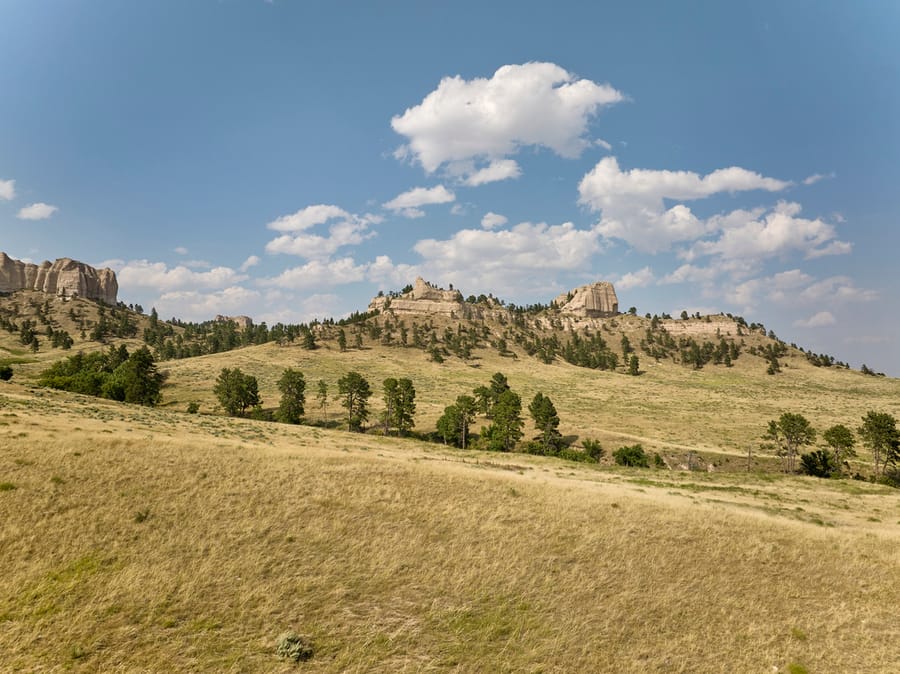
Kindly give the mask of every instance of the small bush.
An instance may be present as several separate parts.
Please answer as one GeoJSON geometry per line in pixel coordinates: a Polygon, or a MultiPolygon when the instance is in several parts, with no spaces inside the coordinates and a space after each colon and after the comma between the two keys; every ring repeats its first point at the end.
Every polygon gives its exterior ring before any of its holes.
{"type": "Polygon", "coordinates": [[[560,458],[571,461],[582,462],[596,462],[596,460],[586,452],[577,450],[577,449],[567,447],[561,450],[558,455],[560,458]]]}
{"type": "Polygon", "coordinates": [[[599,440],[593,439],[586,439],[581,442],[585,453],[593,459],[593,460],[598,462],[604,456],[604,451],[599,440]]]}
{"type": "Polygon", "coordinates": [[[199,413],[200,408],[199,403],[195,402],[190,402],[187,407],[187,414],[195,414],[199,413]]]}
{"type": "Polygon", "coordinates": [[[254,420],[261,421],[267,421],[269,422],[274,421],[274,415],[272,411],[264,409],[258,406],[252,408],[250,415],[250,418],[254,420]]]}
{"type": "Polygon", "coordinates": [[[808,475],[823,478],[830,478],[837,470],[832,454],[824,450],[820,449],[812,452],[801,455],[801,468],[802,472],[808,475]]]}
{"type": "Polygon", "coordinates": [[[637,444],[632,446],[624,446],[613,452],[613,457],[616,464],[624,466],[637,467],[649,467],[649,459],[641,444],[637,444]]]}
{"type": "Polygon", "coordinates": [[[658,452],[654,454],[654,466],[657,468],[665,468],[666,464],[664,460],[658,452]]]}
{"type": "Polygon", "coordinates": [[[11,491],[17,489],[16,485],[10,482],[0,482],[0,492],[5,491],[11,491]]]}
{"type": "Polygon", "coordinates": [[[0,368],[0,380],[5,381],[9,381],[13,375],[13,371],[11,366],[7,365],[2,365],[0,368]]]}
{"type": "Polygon", "coordinates": [[[312,658],[313,654],[313,649],[308,640],[294,633],[288,633],[280,636],[277,641],[276,652],[280,657],[293,660],[297,662],[306,661],[312,658]]]}

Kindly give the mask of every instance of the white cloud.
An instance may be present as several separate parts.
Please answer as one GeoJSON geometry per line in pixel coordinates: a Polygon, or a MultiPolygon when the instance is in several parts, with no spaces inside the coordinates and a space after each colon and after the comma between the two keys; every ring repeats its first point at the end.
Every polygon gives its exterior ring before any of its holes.
{"type": "Polygon", "coordinates": [[[417,187],[402,193],[393,199],[383,204],[383,207],[410,219],[422,217],[426,213],[419,207],[427,205],[440,204],[453,202],[456,198],[454,193],[448,190],[442,185],[438,185],[432,188],[417,187]]]}
{"type": "Polygon", "coordinates": [[[624,100],[623,94],[607,84],[598,84],[586,79],[578,79],[556,64],[532,62],[520,65],[507,65],[498,69],[491,78],[464,79],[459,76],[447,77],[417,105],[394,117],[391,122],[393,129],[409,141],[395,153],[400,158],[409,157],[419,162],[427,173],[432,173],[442,165],[478,159],[492,161],[513,155],[525,146],[547,147],[563,157],[577,157],[590,142],[585,138],[589,121],[601,108],[624,100]]]}
{"type": "Polygon", "coordinates": [[[179,246],[172,250],[174,252],[180,255],[187,255],[189,251],[188,251],[187,247],[179,246]]]}
{"type": "Polygon", "coordinates": [[[814,328],[830,326],[836,323],[835,317],[829,311],[821,311],[806,319],[799,319],[793,322],[794,327],[809,328],[814,328]]]}
{"type": "Polygon", "coordinates": [[[597,138],[594,142],[595,145],[602,148],[607,151],[612,151],[612,145],[608,142],[603,139],[597,138]]]}
{"type": "Polygon", "coordinates": [[[135,287],[155,289],[161,291],[186,291],[196,289],[215,289],[228,287],[247,278],[229,267],[217,267],[204,272],[196,272],[183,265],[170,268],[163,262],[150,262],[146,260],[133,260],[115,268],[120,288],[127,289],[135,287]]]}
{"type": "Polygon", "coordinates": [[[725,258],[759,259],[781,256],[793,251],[802,253],[808,258],[847,253],[853,248],[850,243],[834,240],[836,233],[834,226],[817,218],[812,220],[797,217],[801,209],[800,204],[781,201],[762,218],[749,217],[741,224],[734,224],[725,229],[718,240],[697,242],[689,255],[719,255],[725,258]]]}
{"type": "Polygon", "coordinates": [[[45,203],[39,202],[22,208],[17,212],[17,218],[25,220],[43,220],[52,216],[59,208],[45,203]]]}
{"type": "Polygon", "coordinates": [[[525,222],[508,229],[491,230],[477,229],[464,229],[445,240],[425,239],[416,243],[413,249],[423,257],[420,267],[436,280],[475,288],[480,291],[484,289],[520,297],[531,291],[544,291],[557,287],[556,276],[560,273],[572,273],[586,270],[591,257],[600,250],[599,235],[596,231],[579,229],[570,222],[552,226],[542,223],[534,224],[525,222]]]}
{"type": "Polygon", "coordinates": [[[239,271],[244,272],[253,267],[259,264],[261,260],[258,256],[254,255],[250,255],[239,267],[239,271]]]}
{"type": "Polygon", "coordinates": [[[481,218],[481,225],[483,229],[489,230],[499,226],[505,225],[508,221],[508,218],[500,214],[489,212],[481,218]]]}
{"type": "Polygon", "coordinates": [[[173,291],[162,294],[153,304],[162,317],[175,317],[186,320],[199,321],[209,320],[219,314],[229,315],[246,314],[252,311],[259,304],[260,292],[239,286],[233,286],[209,293],[205,293],[194,290],[188,291],[173,291]]]}
{"type": "Polygon", "coordinates": [[[690,264],[683,264],[675,270],[661,279],[659,283],[663,285],[685,283],[709,283],[721,273],[721,270],[715,267],[701,267],[690,264]]]}
{"type": "Polygon", "coordinates": [[[291,232],[302,231],[336,218],[349,219],[353,217],[346,210],[334,205],[318,204],[303,208],[292,214],[282,216],[267,224],[268,229],[284,232],[291,232]]]}
{"type": "Polygon", "coordinates": [[[16,195],[15,188],[15,180],[0,180],[0,200],[4,200],[8,201],[14,199],[16,195]]]}
{"type": "Polygon", "coordinates": [[[296,290],[314,288],[333,287],[361,281],[366,279],[367,265],[357,265],[350,256],[335,260],[312,260],[303,265],[287,269],[278,276],[260,281],[260,285],[296,290]]]}
{"type": "Polygon", "coordinates": [[[317,205],[304,208],[289,216],[283,216],[267,226],[272,229],[296,232],[284,234],[268,242],[264,250],[271,254],[288,254],[308,258],[327,258],[343,246],[357,245],[377,234],[369,229],[370,224],[377,224],[383,221],[383,217],[367,213],[361,216],[349,213],[336,206],[317,205]],[[329,225],[327,236],[304,232],[308,229],[333,220],[337,220],[329,225]]]}
{"type": "Polygon", "coordinates": [[[809,176],[802,181],[803,184],[809,186],[817,183],[822,180],[836,177],[834,172],[827,174],[814,174],[809,176]]]}
{"type": "Polygon", "coordinates": [[[469,174],[463,182],[469,186],[477,186],[488,183],[517,178],[521,175],[521,169],[516,161],[511,159],[493,160],[488,166],[469,174]]]}
{"type": "Polygon", "coordinates": [[[834,276],[819,280],[799,269],[794,269],[768,276],[750,279],[734,286],[723,285],[721,291],[729,302],[750,309],[755,308],[761,300],[787,307],[798,307],[806,305],[822,305],[835,306],[872,301],[878,296],[875,291],[857,287],[848,276],[834,276]]]}
{"type": "Polygon", "coordinates": [[[655,277],[649,266],[635,272],[630,272],[625,274],[615,283],[616,287],[622,290],[626,290],[632,288],[645,287],[651,284],[655,281],[655,277]]]}
{"type": "Polygon", "coordinates": [[[722,225],[715,220],[704,221],[696,217],[688,206],[678,204],[666,209],[665,200],[690,200],[708,197],[715,194],[752,190],[778,191],[790,186],[789,182],[766,177],[739,167],[719,169],[705,176],[686,171],[632,169],[622,172],[615,157],[604,157],[579,183],[579,202],[602,215],[598,228],[605,237],[622,239],[640,252],[656,253],[669,249],[674,242],[696,240],[722,225]]]}

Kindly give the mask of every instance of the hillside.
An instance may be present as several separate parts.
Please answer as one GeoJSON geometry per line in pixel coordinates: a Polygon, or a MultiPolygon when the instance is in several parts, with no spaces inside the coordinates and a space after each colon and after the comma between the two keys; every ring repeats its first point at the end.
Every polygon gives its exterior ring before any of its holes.
{"type": "Polygon", "coordinates": [[[865,671],[896,672],[896,607],[900,601],[900,492],[864,483],[791,477],[628,470],[565,464],[550,458],[453,450],[430,443],[144,408],[0,382],[0,643],[4,670],[97,671],[299,671],[274,653],[279,634],[293,630],[310,640],[314,654],[301,671],[865,671]]]}

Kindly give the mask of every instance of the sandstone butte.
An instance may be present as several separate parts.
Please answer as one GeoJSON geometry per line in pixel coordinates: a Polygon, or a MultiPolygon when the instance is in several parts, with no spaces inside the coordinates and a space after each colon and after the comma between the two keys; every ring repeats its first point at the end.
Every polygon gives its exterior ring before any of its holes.
{"type": "Polygon", "coordinates": [[[0,292],[8,293],[20,290],[34,290],[56,295],[77,296],[88,299],[101,301],[109,305],[115,305],[117,301],[118,284],[115,273],[109,268],[98,270],[86,264],[67,258],[61,258],[52,263],[47,260],[38,265],[14,259],[0,251],[0,292]]]}
{"type": "MultiPolygon", "coordinates": [[[[445,315],[465,316],[470,311],[464,301],[463,296],[458,290],[446,290],[435,287],[420,277],[416,281],[411,291],[395,296],[378,295],[369,303],[369,311],[389,312],[396,314],[445,315]]],[[[583,318],[603,318],[618,315],[618,300],[613,285],[608,282],[598,282],[579,287],[568,293],[563,293],[553,302],[562,314],[583,318]]]]}

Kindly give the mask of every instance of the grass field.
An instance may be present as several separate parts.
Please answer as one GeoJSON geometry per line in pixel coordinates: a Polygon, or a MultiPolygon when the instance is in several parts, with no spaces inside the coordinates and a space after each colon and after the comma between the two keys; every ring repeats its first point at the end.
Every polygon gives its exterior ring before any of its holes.
{"type": "Polygon", "coordinates": [[[537,457],[466,452],[428,443],[142,408],[10,384],[0,386],[0,646],[4,671],[549,671],[893,672],[900,661],[896,608],[900,603],[900,492],[864,483],[792,477],[590,467],[537,457]],[[316,653],[298,667],[275,656],[276,639],[288,630],[308,637],[316,653]]]}
{"type": "MultiPolygon", "coordinates": [[[[150,671],[793,672],[900,672],[900,491],[858,480],[824,480],[779,474],[777,458],[759,447],[768,421],[787,411],[804,414],[820,431],[839,422],[855,429],[868,409],[900,415],[900,381],[840,369],[812,367],[798,351],[783,359],[783,373],[769,377],[762,359],[744,353],[732,368],[710,367],[697,371],[666,361],[643,360],[640,377],[502,356],[494,349],[478,349],[471,361],[431,362],[421,350],[376,346],[341,353],[329,339],[314,351],[274,343],[159,365],[168,375],[161,408],[148,409],[33,387],[42,369],[68,352],[44,349],[33,355],[0,333],[0,359],[14,364],[14,378],[0,389],[0,671],[150,671]],[[526,405],[538,390],[551,397],[561,416],[560,432],[573,439],[598,438],[608,454],[599,466],[526,455],[456,450],[434,443],[223,417],[211,391],[223,366],[257,376],[265,408],[278,405],[277,380],[287,366],[306,375],[308,420],[323,421],[313,393],[320,378],[334,396],[340,376],[356,369],[373,384],[372,419],[378,418],[382,379],[409,376],[417,389],[416,431],[430,432],[445,406],[502,371],[526,405]],[[635,441],[664,457],[665,469],[625,469],[610,465],[610,451],[635,441]],[[303,635],[313,647],[313,659],[298,665],[276,656],[276,641],[286,631],[303,635]],[[689,455],[700,457],[700,471],[685,470],[689,455]],[[195,401],[202,414],[184,412],[195,401]]],[[[851,469],[867,472],[870,458],[863,447],[851,469]]],[[[332,397],[326,419],[337,423],[344,411],[332,397]]],[[[76,348],[106,348],[76,339],[76,348]]]]}

